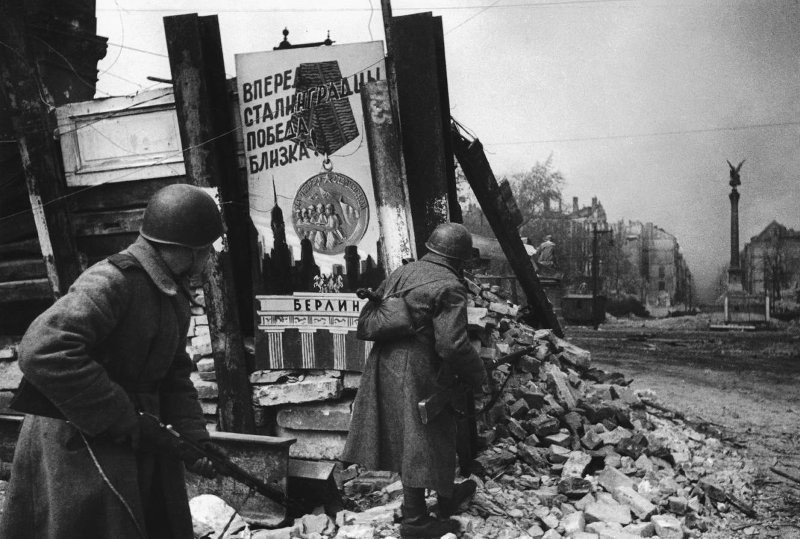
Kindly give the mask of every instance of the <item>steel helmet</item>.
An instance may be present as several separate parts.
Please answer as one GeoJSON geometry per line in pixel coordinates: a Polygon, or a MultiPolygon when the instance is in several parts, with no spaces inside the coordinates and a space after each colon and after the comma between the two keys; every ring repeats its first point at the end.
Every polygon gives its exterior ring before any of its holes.
{"type": "Polygon", "coordinates": [[[432,252],[448,258],[461,260],[465,262],[471,260],[473,256],[472,247],[472,235],[463,225],[456,223],[444,223],[437,226],[424,245],[432,252]]]}
{"type": "Polygon", "coordinates": [[[151,198],[146,208],[140,233],[145,238],[153,242],[176,245],[192,248],[202,248],[211,244],[223,234],[223,227],[220,212],[214,199],[201,188],[185,184],[174,184],[161,189],[151,198]]]}

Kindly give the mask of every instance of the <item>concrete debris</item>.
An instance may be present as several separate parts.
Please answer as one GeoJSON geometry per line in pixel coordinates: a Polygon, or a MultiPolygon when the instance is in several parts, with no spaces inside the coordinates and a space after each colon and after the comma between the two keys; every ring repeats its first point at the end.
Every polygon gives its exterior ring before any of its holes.
{"type": "Polygon", "coordinates": [[[189,500],[189,505],[196,537],[211,539],[251,539],[251,532],[246,521],[239,515],[223,500],[215,495],[203,494],[189,500]],[[224,536],[220,535],[227,526],[227,530],[224,536]]]}

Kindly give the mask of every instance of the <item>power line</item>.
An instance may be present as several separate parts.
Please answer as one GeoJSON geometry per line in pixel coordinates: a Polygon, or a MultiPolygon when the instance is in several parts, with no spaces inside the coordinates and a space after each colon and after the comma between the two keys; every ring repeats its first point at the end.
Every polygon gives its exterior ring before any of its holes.
{"type": "Polygon", "coordinates": [[[594,141],[663,136],[725,131],[733,131],[749,129],[776,127],[795,126],[800,125],[800,121],[792,121],[790,122],[781,122],[710,128],[696,129],[643,133],[613,135],[590,137],[580,137],[557,139],[548,139],[517,141],[495,142],[486,142],[485,144],[493,146],[538,144],[543,143],[572,142],[594,141]]]}
{"type": "MultiPolygon", "coordinates": [[[[219,9],[212,8],[206,9],[186,8],[125,8],[125,12],[154,13],[181,13],[189,10],[220,13],[302,13],[325,12],[369,12],[370,8],[357,7],[347,8],[267,8],[245,9],[219,9]]],[[[464,6],[427,6],[393,7],[393,11],[419,11],[440,10],[444,11],[467,10],[490,8],[506,8],[543,7],[567,5],[582,5],[620,3],[629,3],[636,0],[558,0],[551,2],[527,2],[495,6],[494,4],[476,4],[464,6]]],[[[115,11],[111,8],[97,8],[97,11],[115,11]]]]}
{"type": "Polygon", "coordinates": [[[166,58],[170,58],[165,54],[156,52],[138,48],[130,46],[109,41],[107,44],[113,46],[142,53],[148,54],[156,56],[166,58]]]}
{"type": "Polygon", "coordinates": [[[480,15],[489,9],[496,6],[501,0],[497,0],[491,4],[486,6],[482,9],[454,27],[443,34],[447,35],[461,27],[480,15]]]}

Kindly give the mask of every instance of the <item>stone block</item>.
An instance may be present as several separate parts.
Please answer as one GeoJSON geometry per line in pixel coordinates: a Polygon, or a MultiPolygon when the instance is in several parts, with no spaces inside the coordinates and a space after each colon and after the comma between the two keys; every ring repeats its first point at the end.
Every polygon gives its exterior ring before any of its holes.
{"type": "Polygon", "coordinates": [[[592,429],[587,431],[583,437],[581,438],[581,442],[583,446],[590,450],[594,450],[603,443],[602,439],[600,438],[599,434],[592,429]]]}
{"type": "Polygon", "coordinates": [[[213,358],[203,358],[196,362],[196,368],[198,372],[213,372],[215,369],[215,364],[213,358]]]}
{"type": "Polygon", "coordinates": [[[342,389],[342,383],[340,379],[322,376],[314,377],[309,376],[298,382],[257,386],[253,388],[253,402],[262,406],[270,406],[337,399],[341,396],[342,389]]]}
{"type": "Polygon", "coordinates": [[[0,348],[0,361],[6,362],[15,360],[17,357],[17,353],[16,346],[12,345],[6,345],[1,347],[0,348]]]}
{"type": "Polygon", "coordinates": [[[630,509],[625,505],[609,503],[595,502],[587,506],[585,510],[585,517],[587,522],[615,522],[624,525],[631,523],[632,519],[630,509]]]}
{"type": "Polygon", "coordinates": [[[585,528],[585,519],[582,511],[576,511],[564,517],[561,522],[564,534],[568,536],[579,532],[583,532],[585,528]]]}
{"type": "Polygon", "coordinates": [[[603,443],[609,445],[617,445],[622,439],[628,438],[632,436],[632,432],[622,427],[616,427],[613,431],[598,434],[603,443]]]}
{"type": "Polygon", "coordinates": [[[324,402],[309,404],[297,404],[281,408],[276,414],[276,422],[280,427],[299,430],[332,431],[348,431],[351,417],[352,400],[337,402],[324,402]]]}
{"type": "Polygon", "coordinates": [[[572,477],[579,478],[583,477],[584,472],[591,461],[591,456],[581,451],[572,451],[569,455],[568,459],[564,464],[562,471],[561,478],[567,478],[572,477]]]}
{"type": "Polygon", "coordinates": [[[192,360],[196,362],[204,356],[211,356],[213,352],[211,341],[209,336],[201,336],[199,337],[192,337],[187,348],[187,352],[192,360]]]}
{"type": "Polygon", "coordinates": [[[681,523],[675,516],[669,515],[656,515],[651,518],[656,534],[661,539],[683,539],[684,535],[681,523]]]}
{"type": "Polygon", "coordinates": [[[198,393],[198,399],[205,400],[217,399],[219,392],[217,383],[212,381],[202,380],[198,372],[192,372],[190,376],[191,380],[195,387],[198,393]]]}
{"type": "Polygon", "coordinates": [[[614,498],[620,503],[627,505],[631,510],[639,519],[646,520],[657,511],[657,507],[629,486],[618,486],[613,492],[614,498]]]}
{"type": "Polygon", "coordinates": [[[585,532],[579,532],[575,533],[570,536],[569,535],[570,539],[599,539],[599,535],[598,535],[594,533],[587,532],[583,531],[585,532]]]}
{"type": "Polygon", "coordinates": [[[0,361],[0,391],[3,390],[9,391],[16,390],[22,379],[22,373],[18,365],[18,361],[14,360],[15,361],[0,361]]]}
{"type": "Polygon", "coordinates": [[[599,539],[639,539],[639,536],[633,535],[623,530],[619,530],[610,527],[606,527],[601,529],[599,534],[599,539]]]}
{"type": "Polygon", "coordinates": [[[344,448],[346,440],[346,434],[337,432],[311,431],[307,431],[288,429],[278,426],[276,428],[276,435],[280,437],[291,438],[298,440],[290,446],[289,455],[292,458],[315,460],[338,460],[344,448]]]}
{"type": "Polygon", "coordinates": [[[581,348],[551,333],[548,337],[550,341],[560,352],[561,358],[565,360],[569,363],[580,369],[588,369],[591,364],[591,353],[587,350],[581,348]]]}
{"type": "Polygon", "coordinates": [[[507,426],[509,432],[513,437],[519,441],[524,441],[528,435],[526,431],[519,422],[514,419],[509,419],[507,426]]]}
{"type": "Polygon", "coordinates": [[[534,434],[541,439],[551,434],[559,433],[559,424],[558,420],[546,415],[541,415],[529,421],[534,430],[534,434]]]}
{"type": "Polygon", "coordinates": [[[568,477],[560,481],[558,485],[558,491],[566,496],[568,499],[575,500],[581,499],[592,492],[592,485],[588,480],[575,477],[568,477]]]}
{"type": "Polygon", "coordinates": [[[358,389],[360,385],[361,377],[361,373],[353,372],[344,372],[342,377],[343,385],[343,389],[348,390],[358,389]]]}
{"type": "Polygon", "coordinates": [[[208,318],[207,315],[199,315],[193,317],[193,320],[196,326],[208,326],[209,324],[208,318]]]}
{"type": "Polygon", "coordinates": [[[651,537],[655,534],[655,530],[654,526],[652,522],[642,522],[630,524],[624,527],[623,530],[624,531],[638,537],[651,537]]]}
{"type": "Polygon", "coordinates": [[[517,419],[524,418],[527,414],[530,408],[528,404],[524,398],[520,398],[510,406],[509,411],[511,417],[517,419]]]}
{"type": "Polygon", "coordinates": [[[598,483],[609,493],[614,493],[616,489],[623,486],[633,488],[634,484],[634,481],[624,474],[615,468],[606,466],[597,476],[598,483]]]}
{"type": "Polygon", "coordinates": [[[591,494],[586,494],[585,496],[574,503],[575,508],[583,512],[587,506],[592,503],[596,501],[595,497],[591,494]]]}
{"type": "Polygon", "coordinates": [[[194,335],[195,337],[199,337],[203,336],[210,335],[210,327],[206,325],[195,325],[194,330],[194,335]]]}
{"type": "Polygon", "coordinates": [[[250,382],[257,385],[266,384],[284,383],[292,381],[296,381],[303,376],[302,374],[297,371],[287,370],[259,370],[250,374],[250,382]]]}
{"type": "Polygon", "coordinates": [[[555,434],[549,435],[544,438],[544,442],[547,444],[558,445],[564,447],[570,447],[571,438],[570,433],[560,432],[555,434]]]}
{"type": "Polygon", "coordinates": [[[210,416],[214,416],[216,417],[218,409],[218,404],[216,400],[201,400],[200,403],[203,415],[210,416]]]}
{"type": "Polygon", "coordinates": [[[568,459],[571,452],[570,450],[561,446],[555,445],[551,445],[548,450],[548,458],[552,463],[557,464],[561,464],[565,463],[568,459]]]}
{"type": "Polygon", "coordinates": [[[679,515],[683,515],[687,512],[688,508],[688,501],[685,497],[679,496],[672,496],[668,498],[668,503],[669,511],[679,515]]]}
{"type": "Polygon", "coordinates": [[[487,324],[488,309],[479,307],[467,307],[467,316],[468,326],[475,328],[485,328],[487,324]]]}
{"type": "Polygon", "coordinates": [[[491,302],[488,307],[489,310],[495,313],[505,316],[516,317],[518,314],[519,307],[515,305],[501,302],[491,302]]]}

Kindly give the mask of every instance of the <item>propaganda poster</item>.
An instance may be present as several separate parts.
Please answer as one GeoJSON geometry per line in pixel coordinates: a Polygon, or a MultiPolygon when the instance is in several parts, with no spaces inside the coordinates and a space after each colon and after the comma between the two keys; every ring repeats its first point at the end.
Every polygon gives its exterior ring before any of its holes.
{"type": "Polygon", "coordinates": [[[307,237],[314,251],[315,260],[324,272],[330,272],[334,264],[344,264],[344,250],[347,245],[356,245],[362,258],[370,255],[377,261],[377,243],[379,236],[368,151],[365,135],[360,93],[364,83],[385,78],[382,42],[363,43],[261,52],[236,55],[236,69],[246,164],[248,175],[251,217],[258,231],[262,248],[266,253],[272,248],[273,240],[270,225],[271,210],[276,201],[284,216],[287,242],[297,260],[300,255],[300,241],[307,237]]]}

